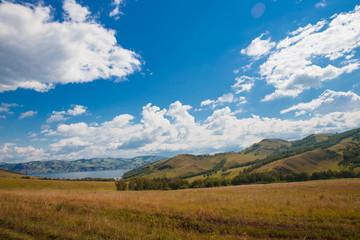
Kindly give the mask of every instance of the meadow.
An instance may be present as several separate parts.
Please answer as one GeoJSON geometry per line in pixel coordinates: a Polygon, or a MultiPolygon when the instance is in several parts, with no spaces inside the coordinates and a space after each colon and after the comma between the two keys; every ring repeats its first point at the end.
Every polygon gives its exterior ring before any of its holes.
{"type": "Polygon", "coordinates": [[[0,177],[0,239],[360,239],[360,179],[346,179],[311,181],[307,182],[248,185],[200,189],[188,189],[172,191],[116,191],[114,183],[106,182],[79,182],[30,179],[22,179],[18,177],[0,177]]]}

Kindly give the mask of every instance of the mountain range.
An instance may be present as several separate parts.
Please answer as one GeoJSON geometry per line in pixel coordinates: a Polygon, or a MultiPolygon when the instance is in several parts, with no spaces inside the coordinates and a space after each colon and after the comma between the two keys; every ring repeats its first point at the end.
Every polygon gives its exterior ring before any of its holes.
{"type": "Polygon", "coordinates": [[[262,172],[291,173],[304,173],[311,174],[315,172],[331,170],[338,171],[349,169],[357,171],[360,171],[360,128],[341,133],[331,134],[313,134],[300,140],[292,141],[287,141],[279,139],[265,139],[240,152],[234,152],[220,153],[212,155],[198,155],[182,154],[171,158],[148,164],[132,170],[124,174],[123,178],[141,177],[154,178],[162,177],[187,179],[191,181],[197,179],[210,176],[220,178],[233,178],[241,172],[251,173],[262,172]]]}
{"type": "Polygon", "coordinates": [[[20,173],[25,174],[47,173],[70,172],[95,171],[111,170],[126,169],[133,169],[141,166],[147,164],[158,161],[164,159],[164,157],[156,156],[141,156],[128,159],[126,158],[104,158],[82,159],[71,161],[62,160],[40,161],[33,161],[29,162],[12,164],[8,163],[0,163],[0,168],[2,169],[20,173]]]}

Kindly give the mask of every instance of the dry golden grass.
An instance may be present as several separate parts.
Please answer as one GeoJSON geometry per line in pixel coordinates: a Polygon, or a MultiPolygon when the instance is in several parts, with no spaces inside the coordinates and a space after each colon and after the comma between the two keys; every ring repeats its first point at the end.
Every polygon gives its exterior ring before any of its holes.
{"type": "Polygon", "coordinates": [[[27,189],[34,190],[109,190],[114,191],[114,182],[101,182],[79,181],[75,181],[53,180],[39,180],[39,178],[28,179],[14,178],[0,178],[0,189],[5,190],[5,189],[16,190],[22,191],[27,189]]]}
{"type": "MultiPolygon", "coordinates": [[[[96,191],[84,187],[81,182],[70,182],[65,189],[39,187],[39,180],[29,180],[17,179],[17,181],[29,181],[24,189],[16,188],[14,184],[8,187],[0,184],[0,239],[306,239],[360,239],[360,179],[316,181],[309,182],[240,186],[206,189],[193,189],[170,191],[118,192],[113,188],[109,189],[108,183],[98,183],[96,191]]],[[[0,182],[5,178],[0,178],[0,182]]]]}
{"type": "MultiPolygon", "coordinates": [[[[157,170],[159,169],[155,169],[150,173],[145,176],[151,178],[156,178],[164,176],[170,178],[175,178],[197,174],[203,172],[210,170],[223,159],[227,160],[225,167],[229,167],[233,166],[237,164],[245,163],[253,161],[259,158],[259,155],[254,156],[254,153],[245,154],[243,153],[227,153],[223,154],[219,154],[206,156],[180,155],[177,156],[170,159],[166,159],[158,162],[153,165],[166,162],[168,168],[157,170]]],[[[237,173],[232,176],[238,175],[238,170],[237,173]]]]}
{"type": "Polygon", "coordinates": [[[20,178],[25,176],[25,175],[13,172],[7,171],[0,169],[0,177],[13,178],[20,178]]]}
{"type": "Polygon", "coordinates": [[[338,165],[340,159],[342,159],[341,155],[335,154],[327,150],[319,149],[310,151],[280,160],[270,163],[259,168],[253,172],[265,172],[273,170],[280,167],[287,169],[291,172],[298,173],[306,173],[311,174],[317,172],[324,171],[330,169],[334,171],[340,171],[344,169],[338,165]]]}

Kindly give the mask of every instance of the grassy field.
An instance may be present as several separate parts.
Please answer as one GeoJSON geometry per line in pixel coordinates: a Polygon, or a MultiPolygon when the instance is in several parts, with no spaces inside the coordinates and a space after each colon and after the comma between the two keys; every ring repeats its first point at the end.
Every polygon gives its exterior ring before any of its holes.
{"type": "Polygon", "coordinates": [[[333,180],[259,185],[238,186],[204,189],[191,189],[171,191],[116,192],[114,183],[102,182],[73,182],[26,179],[11,177],[0,177],[0,239],[360,239],[360,179],[333,180]]]}
{"type": "Polygon", "coordinates": [[[4,170],[0,169],[0,178],[4,177],[5,178],[20,178],[25,176],[25,175],[18,173],[4,170]]]}

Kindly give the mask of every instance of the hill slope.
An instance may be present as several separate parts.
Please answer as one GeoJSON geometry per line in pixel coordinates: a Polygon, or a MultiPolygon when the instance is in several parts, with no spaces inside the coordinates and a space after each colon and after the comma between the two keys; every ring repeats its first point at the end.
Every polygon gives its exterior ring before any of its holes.
{"type": "Polygon", "coordinates": [[[289,173],[293,172],[297,173],[304,172],[310,174],[317,171],[336,170],[340,170],[346,168],[347,164],[341,164],[343,160],[343,155],[346,150],[352,147],[356,149],[359,148],[360,132],[360,128],[337,134],[313,134],[303,139],[294,141],[288,141],[277,139],[265,139],[238,153],[233,152],[210,155],[194,155],[184,154],[168,159],[146,165],[128,172],[124,174],[123,178],[140,177],[146,177],[150,178],[161,177],[173,177],[187,179],[195,179],[204,176],[225,177],[233,177],[241,171],[249,172],[266,172],[289,173]]]}
{"type": "Polygon", "coordinates": [[[26,177],[25,175],[18,173],[5,170],[0,169],[0,178],[6,177],[7,178],[17,178],[26,177]]]}
{"type": "Polygon", "coordinates": [[[305,172],[310,174],[314,172],[324,171],[328,169],[335,170],[340,170],[341,167],[338,164],[341,159],[342,159],[342,155],[333,151],[326,149],[318,149],[316,150],[310,151],[287,158],[270,163],[259,168],[254,172],[266,172],[289,173],[293,173],[291,172],[300,173],[305,172]]]}
{"type": "Polygon", "coordinates": [[[132,169],[137,167],[164,159],[163,157],[155,156],[143,156],[129,159],[123,158],[103,158],[85,159],[81,159],[73,161],[58,160],[46,161],[35,161],[23,163],[13,164],[4,163],[0,163],[0,168],[2,169],[25,174],[44,173],[70,172],[93,171],[111,170],[124,169],[132,169]]]}

